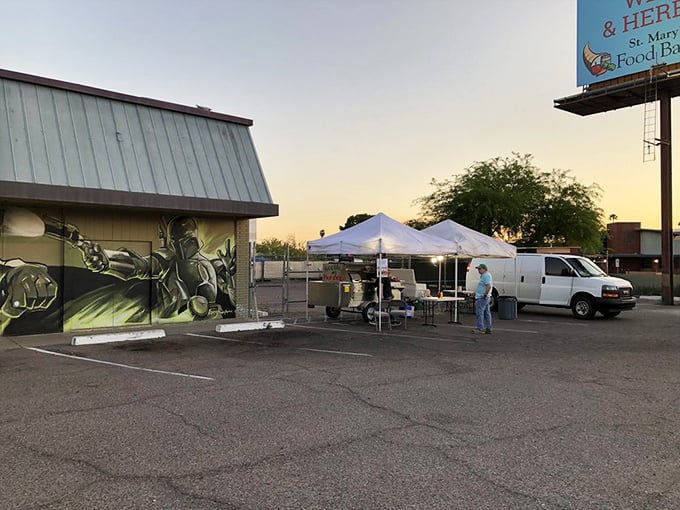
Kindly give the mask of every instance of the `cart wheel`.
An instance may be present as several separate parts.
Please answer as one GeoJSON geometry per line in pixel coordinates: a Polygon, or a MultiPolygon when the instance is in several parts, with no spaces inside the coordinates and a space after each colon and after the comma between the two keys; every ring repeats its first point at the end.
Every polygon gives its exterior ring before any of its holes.
{"type": "Polygon", "coordinates": [[[369,302],[362,310],[362,316],[365,322],[370,322],[374,320],[374,313],[377,306],[377,303],[373,302],[369,302]]]}
{"type": "Polygon", "coordinates": [[[326,314],[329,318],[335,319],[339,317],[341,312],[341,307],[326,306],[325,310],[326,314]]]}

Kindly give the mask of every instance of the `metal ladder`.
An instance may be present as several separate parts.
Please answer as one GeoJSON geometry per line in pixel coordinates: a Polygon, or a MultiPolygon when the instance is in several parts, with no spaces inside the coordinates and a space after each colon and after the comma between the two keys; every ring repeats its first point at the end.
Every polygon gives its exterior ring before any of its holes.
{"type": "Polygon", "coordinates": [[[650,69],[650,76],[645,88],[645,98],[643,120],[643,162],[654,161],[656,156],[656,148],[659,144],[659,140],[657,137],[657,83],[653,75],[653,69],[650,69]]]}

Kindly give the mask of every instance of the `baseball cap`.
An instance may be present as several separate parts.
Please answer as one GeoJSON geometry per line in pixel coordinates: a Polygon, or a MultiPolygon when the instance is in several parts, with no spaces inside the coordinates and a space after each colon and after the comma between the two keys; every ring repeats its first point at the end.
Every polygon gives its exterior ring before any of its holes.
{"type": "Polygon", "coordinates": [[[487,266],[485,266],[487,265],[482,263],[475,267],[477,269],[483,269],[488,270],[487,266]]]}

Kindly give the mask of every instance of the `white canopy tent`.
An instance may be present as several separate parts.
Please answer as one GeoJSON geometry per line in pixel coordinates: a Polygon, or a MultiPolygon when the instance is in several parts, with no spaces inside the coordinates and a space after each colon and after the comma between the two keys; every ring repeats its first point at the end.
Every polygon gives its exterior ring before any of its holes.
{"type": "Polygon", "coordinates": [[[457,249],[457,243],[436,235],[414,229],[403,224],[389,217],[381,212],[369,219],[345,230],[316,240],[307,242],[308,253],[329,254],[349,254],[366,255],[370,254],[405,255],[441,255],[454,253],[457,249]]]}
{"type": "MultiPolygon", "coordinates": [[[[454,254],[457,249],[457,243],[407,226],[395,220],[380,212],[371,218],[345,230],[319,239],[307,242],[307,252],[315,254],[337,254],[376,255],[381,262],[383,255],[441,255],[454,254]]],[[[377,298],[380,307],[380,291],[377,298]]]]}
{"type": "MultiPolygon", "coordinates": [[[[516,247],[448,219],[422,230],[422,232],[442,238],[455,243],[457,248],[454,253],[455,259],[462,258],[484,257],[493,258],[516,258],[516,247]]],[[[458,264],[456,259],[455,270],[455,280],[454,291],[455,297],[457,297],[458,281],[458,264]]],[[[457,303],[455,321],[458,322],[457,303]]]]}
{"type": "Polygon", "coordinates": [[[422,230],[422,232],[456,243],[456,250],[455,254],[460,257],[471,257],[511,258],[516,256],[516,250],[515,246],[509,244],[479,232],[448,219],[422,230]]]}

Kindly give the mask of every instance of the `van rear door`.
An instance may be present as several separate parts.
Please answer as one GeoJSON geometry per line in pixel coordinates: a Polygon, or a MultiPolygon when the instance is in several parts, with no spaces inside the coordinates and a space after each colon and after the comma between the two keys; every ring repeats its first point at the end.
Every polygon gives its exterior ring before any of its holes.
{"type": "Polygon", "coordinates": [[[575,276],[572,268],[561,257],[546,256],[544,260],[543,276],[541,285],[540,304],[569,306],[575,276]]]}

